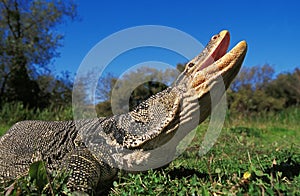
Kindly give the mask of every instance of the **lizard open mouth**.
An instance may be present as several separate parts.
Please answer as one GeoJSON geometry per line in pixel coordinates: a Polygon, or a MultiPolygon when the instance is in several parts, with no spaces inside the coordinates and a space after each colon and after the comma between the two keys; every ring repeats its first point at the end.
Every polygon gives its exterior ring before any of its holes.
{"type": "Polygon", "coordinates": [[[219,33],[220,34],[214,35],[211,39],[211,40],[204,50],[203,53],[206,53],[207,51],[207,55],[203,55],[205,56],[205,59],[203,59],[202,64],[200,67],[200,71],[213,63],[218,60],[225,55],[228,49],[230,41],[230,35],[228,31],[226,30],[224,30],[219,33]]]}
{"type": "Polygon", "coordinates": [[[222,75],[226,87],[230,84],[232,80],[238,72],[244,59],[247,49],[247,45],[245,41],[240,42],[233,48],[227,52],[229,46],[230,38],[230,33],[226,30],[224,30],[219,33],[213,36],[205,48],[201,53],[188,63],[185,70],[185,74],[192,76],[192,85],[196,90],[198,92],[204,92],[209,91],[209,89],[205,90],[204,88],[216,79],[217,76],[222,75]]]}

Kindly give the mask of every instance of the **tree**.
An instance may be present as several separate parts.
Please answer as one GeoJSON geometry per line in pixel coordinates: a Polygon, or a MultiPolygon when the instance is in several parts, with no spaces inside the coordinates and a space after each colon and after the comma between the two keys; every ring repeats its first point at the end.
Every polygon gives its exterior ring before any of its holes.
{"type": "Polygon", "coordinates": [[[37,80],[44,73],[48,71],[51,60],[59,55],[56,49],[61,45],[62,35],[54,28],[68,19],[74,20],[76,13],[76,6],[72,1],[38,0],[34,1],[28,0],[0,0],[0,88],[0,104],[4,101],[21,101],[25,105],[32,107],[36,107],[43,93],[42,89],[37,80]]]}
{"type": "Polygon", "coordinates": [[[299,105],[300,103],[300,69],[296,68],[293,73],[282,73],[278,75],[276,79],[271,82],[266,90],[267,90],[267,93],[274,97],[278,99],[285,99],[285,107],[289,107],[295,105],[299,105]]]}
{"type": "Polygon", "coordinates": [[[174,69],[159,70],[152,68],[146,67],[142,67],[123,76],[123,77],[118,79],[110,74],[100,80],[97,92],[99,96],[100,100],[96,107],[96,111],[99,116],[108,116],[112,115],[112,108],[111,104],[115,104],[114,113],[118,114],[126,112],[128,109],[131,110],[143,101],[155,94],[163,90],[174,81],[177,76],[178,72],[173,70],[174,69]]]}
{"type": "Polygon", "coordinates": [[[274,111],[283,109],[285,99],[281,97],[275,97],[271,95],[268,91],[270,84],[273,80],[274,69],[269,65],[264,65],[262,66],[254,66],[250,68],[246,67],[242,69],[237,77],[232,84],[230,89],[228,93],[229,101],[229,107],[232,113],[237,113],[240,115],[250,115],[251,113],[267,111],[276,110],[274,111]]]}
{"type": "Polygon", "coordinates": [[[176,65],[176,68],[179,72],[183,72],[185,68],[186,62],[185,64],[179,63],[176,65]]]}
{"type": "Polygon", "coordinates": [[[243,67],[242,69],[236,78],[233,82],[231,86],[231,90],[236,91],[246,86],[247,86],[254,90],[257,89],[265,89],[267,85],[273,78],[274,73],[275,71],[270,65],[266,64],[262,66],[243,67]]]}

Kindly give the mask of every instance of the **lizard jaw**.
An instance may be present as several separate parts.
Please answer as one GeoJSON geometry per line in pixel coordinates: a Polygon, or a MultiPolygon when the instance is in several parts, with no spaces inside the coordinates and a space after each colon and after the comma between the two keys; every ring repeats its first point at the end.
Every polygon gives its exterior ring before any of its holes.
{"type": "Polygon", "coordinates": [[[208,52],[203,62],[195,62],[197,67],[199,67],[197,71],[202,70],[209,66],[213,63],[218,60],[225,55],[228,49],[230,41],[230,35],[228,31],[227,30],[223,30],[218,34],[213,36],[208,44],[204,50],[204,51],[207,50],[208,52]]]}
{"type": "MultiPolygon", "coordinates": [[[[228,31],[227,30],[223,30],[218,34],[214,35],[206,46],[201,52],[201,53],[194,58],[190,61],[188,62],[182,75],[188,76],[192,76],[196,74],[198,72],[204,69],[219,59],[226,54],[227,49],[228,50],[230,39],[230,35],[228,31]]],[[[178,77],[179,81],[180,81],[181,77],[178,77]]]]}
{"type": "Polygon", "coordinates": [[[228,30],[223,30],[218,34],[212,37],[210,41],[207,45],[205,49],[199,55],[189,62],[187,66],[184,74],[190,76],[190,83],[191,85],[198,95],[198,98],[210,91],[212,87],[211,83],[212,85],[218,76],[222,75],[226,90],[230,84],[237,74],[241,66],[246,54],[247,50],[247,45],[246,41],[241,41],[233,48],[228,52],[227,51],[229,45],[230,37],[228,30]],[[193,66],[191,69],[189,66],[191,63],[193,66]]]}

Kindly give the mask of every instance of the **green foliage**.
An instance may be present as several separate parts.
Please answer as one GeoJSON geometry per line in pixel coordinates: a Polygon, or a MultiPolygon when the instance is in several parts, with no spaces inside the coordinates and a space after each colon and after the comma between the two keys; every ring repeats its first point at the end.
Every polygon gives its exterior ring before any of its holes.
{"type": "MultiPolygon", "coordinates": [[[[198,127],[196,136],[186,151],[171,163],[168,167],[163,170],[151,170],[145,173],[139,174],[130,174],[127,176],[122,176],[119,181],[114,182],[110,195],[129,195],[212,195],[255,195],[259,194],[278,195],[300,195],[300,145],[300,127],[299,123],[300,115],[300,108],[291,108],[277,113],[263,113],[258,116],[250,116],[244,119],[228,118],[221,134],[213,148],[205,156],[199,157],[198,152],[204,134],[208,126],[208,120],[198,127]]],[[[44,163],[38,162],[32,165],[28,176],[25,176],[16,181],[12,191],[12,195],[16,195],[21,192],[25,195],[35,195],[48,194],[53,195],[70,194],[66,188],[66,182],[67,174],[64,172],[57,172],[45,175],[44,163]],[[52,188],[54,194],[50,193],[52,188]]],[[[54,118],[55,114],[50,115],[46,117],[53,116],[54,118]]]]}
{"type": "Polygon", "coordinates": [[[151,96],[157,93],[162,91],[168,87],[164,84],[159,82],[152,81],[148,81],[138,86],[137,87],[131,94],[129,100],[129,110],[131,110],[137,106],[143,101],[147,99],[151,96]]]}
{"type": "Polygon", "coordinates": [[[244,116],[246,116],[261,112],[272,111],[278,111],[284,109],[285,97],[278,98],[274,98],[267,90],[273,78],[274,71],[272,67],[268,65],[262,66],[254,66],[249,68],[245,67],[241,70],[237,77],[234,81],[228,93],[230,110],[232,113],[241,114],[244,116]]]}
{"type": "MultiPolygon", "coordinates": [[[[262,66],[244,67],[236,78],[227,92],[228,101],[231,114],[242,117],[255,116],[261,113],[270,112],[277,112],[282,110],[287,107],[300,105],[300,85],[300,72],[298,68],[292,73],[283,73],[274,78],[274,69],[269,65],[267,64],[262,66]]],[[[112,114],[111,101],[114,105],[114,113],[122,113],[128,111],[128,108],[124,106],[129,106],[129,110],[133,108],[147,98],[156,93],[166,88],[175,78],[176,74],[170,70],[161,71],[144,67],[125,75],[122,79],[118,79],[111,74],[109,74],[105,77],[100,79],[97,94],[98,92],[100,102],[96,107],[97,114],[100,116],[111,116],[112,114]],[[145,82],[139,85],[139,81],[147,81],[145,82]],[[155,81],[163,81],[161,83],[155,81]],[[131,93],[129,97],[128,93],[131,93]]],[[[184,67],[182,64],[178,64],[177,67],[181,72],[184,67]]],[[[88,77],[83,80],[88,82],[88,77]]]]}
{"type": "Polygon", "coordinates": [[[268,65],[262,66],[256,66],[248,68],[243,68],[231,86],[231,88],[228,93],[230,110],[234,114],[238,114],[244,117],[251,115],[255,115],[259,113],[271,111],[280,111],[288,107],[295,106],[299,105],[300,101],[300,85],[300,70],[296,69],[293,73],[280,73],[274,80],[273,75],[274,71],[272,67],[268,65]]]}
{"type": "MultiPolygon", "coordinates": [[[[251,195],[262,194],[266,193],[271,194],[296,195],[300,193],[299,186],[299,170],[291,173],[290,177],[285,174],[291,168],[300,167],[299,163],[292,163],[284,162],[280,164],[274,163],[274,160],[282,161],[286,158],[290,157],[291,154],[284,152],[270,153],[270,158],[266,157],[262,160],[259,156],[251,157],[245,161],[240,161],[237,159],[221,158],[210,153],[197,161],[206,162],[206,165],[201,165],[202,168],[192,162],[186,161],[182,164],[182,156],[174,162],[165,170],[155,171],[151,170],[143,174],[130,174],[125,177],[121,177],[121,181],[114,183],[114,187],[110,193],[112,195],[245,195],[243,194],[251,195]],[[279,168],[284,164],[286,168],[279,168]],[[200,173],[199,170],[205,171],[206,172],[200,173]],[[193,167],[198,169],[188,169],[193,167]]],[[[294,156],[294,158],[299,156],[294,156]]]]}
{"type": "Polygon", "coordinates": [[[150,170],[144,174],[138,174],[134,175],[130,174],[126,177],[122,177],[123,182],[118,183],[114,182],[114,188],[111,192],[112,195],[200,195],[208,191],[203,187],[201,187],[203,183],[200,182],[195,174],[187,178],[184,177],[180,179],[176,178],[177,179],[172,179],[168,172],[162,171],[159,172],[157,171],[150,170]]]}
{"type": "Polygon", "coordinates": [[[198,152],[203,136],[203,132],[208,128],[208,120],[198,127],[197,134],[193,141],[183,154],[176,159],[164,170],[149,171],[142,174],[132,174],[121,178],[121,180],[115,183],[110,195],[140,195],[144,194],[151,195],[264,195],[300,195],[299,183],[300,173],[300,137],[299,133],[300,127],[298,123],[300,108],[294,108],[277,113],[270,113],[261,114],[260,120],[252,116],[243,120],[239,120],[227,119],[225,126],[215,145],[206,155],[199,157],[198,152]],[[286,125],[281,123],[286,121],[286,125]]]}
{"type": "Polygon", "coordinates": [[[30,165],[29,174],[30,177],[36,181],[37,188],[40,190],[42,190],[45,185],[46,185],[48,181],[47,177],[47,173],[46,168],[43,162],[41,161],[37,161],[39,162],[35,162],[30,165]]]}
{"type": "Polygon", "coordinates": [[[277,111],[282,110],[284,105],[284,99],[276,99],[273,97],[269,95],[264,91],[258,89],[254,91],[252,90],[248,87],[244,87],[239,90],[239,91],[235,93],[231,91],[230,90],[228,94],[230,98],[231,97],[230,107],[230,111],[234,113],[242,114],[245,116],[255,114],[260,112],[277,111]]]}
{"type": "Polygon", "coordinates": [[[14,123],[24,120],[48,120],[46,121],[53,120],[57,120],[55,121],[64,120],[71,120],[73,117],[72,108],[67,106],[65,107],[58,107],[54,105],[48,108],[44,109],[31,109],[27,107],[25,107],[22,103],[18,102],[14,103],[6,103],[2,105],[2,108],[0,108],[0,136],[4,134],[14,123]]]}
{"type": "Polygon", "coordinates": [[[268,84],[272,81],[273,77],[275,71],[274,70],[270,65],[266,64],[262,66],[256,66],[246,67],[244,66],[236,78],[231,86],[233,90],[233,91],[237,91],[242,88],[249,85],[252,90],[259,89],[265,89],[268,84]]]}
{"type": "Polygon", "coordinates": [[[112,113],[111,102],[109,101],[103,101],[96,105],[96,112],[98,117],[109,117],[113,115],[112,113]]]}
{"type": "Polygon", "coordinates": [[[123,77],[118,79],[113,76],[109,74],[105,77],[101,79],[100,86],[98,86],[97,93],[99,95],[100,103],[96,107],[97,114],[100,116],[108,116],[112,115],[112,111],[111,104],[113,101],[114,109],[115,114],[119,114],[131,110],[143,101],[155,94],[163,90],[175,80],[177,74],[174,70],[170,69],[163,70],[159,70],[152,68],[146,67],[142,67],[123,76],[123,77]]]}
{"type": "Polygon", "coordinates": [[[61,41],[63,37],[60,33],[56,31],[55,27],[69,19],[73,19],[76,15],[76,5],[71,1],[57,1],[8,0],[0,2],[0,92],[0,103],[20,101],[25,105],[32,107],[45,107],[49,105],[51,98],[58,97],[51,94],[55,93],[54,87],[57,90],[67,85],[55,84],[52,83],[63,82],[63,80],[56,79],[49,75],[48,67],[51,63],[52,58],[56,57],[60,54],[56,50],[61,45],[61,41]],[[48,84],[43,77],[48,77],[48,84]]]}
{"type": "Polygon", "coordinates": [[[34,110],[29,109],[19,102],[12,104],[7,103],[3,105],[0,111],[0,121],[9,125],[11,125],[17,122],[25,119],[29,119],[33,117],[34,115],[34,110]]]}
{"type": "MultiPolygon", "coordinates": [[[[44,162],[39,161],[31,164],[29,170],[28,175],[22,177],[18,179],[12,184],[9,187],[5,192],[6,195],[21,195],[19,194],[26,195],[73,195],[67,188],[67,183],[68,177],[70,173],[65,171],[58,171],[51,174],[47,173],[46,167],[44,162]]],[[[1,186],[0,189],[0,193],[3,192],[4,194],[4,189],[3,191],[1,186]]]]}
{"type": "Polygon", "coordinates": [[[293,73],[285,73],[279,74],[277,78],[271,82],[270,83],[266,90],[268,94],[269,94],[275,98],[280,99],[284,99],[285,101],[285,107],[289,107],[295,105],[299,105],[300,103],[300,69],[296,69],[293,73]]]}

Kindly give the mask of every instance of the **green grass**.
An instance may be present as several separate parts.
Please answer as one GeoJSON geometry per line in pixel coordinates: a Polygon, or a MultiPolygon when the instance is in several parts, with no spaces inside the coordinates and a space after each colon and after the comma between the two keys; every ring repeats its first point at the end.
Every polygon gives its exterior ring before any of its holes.
{"type": "Polygon", "coordinates": [[[202,141],[203,136],[203,132],[208,126],[208,120],[199,126],[196,136],[186,151],[175,160],[165,170],[152,170],[142,174],[138,174],[121,177],[120,181],[115,183],[110,195],[140,195],[144,194],[151,195],[261,195],[265,194],[270,195],[300,195],[300,126],[298,121],[300,120],[300,108],[294,108],[278,113],[272,113],[260,114],[247,118],[232,117],[227,119],[222,131],[214,147],[204,156],[198,156],[198,151],[202,141]]]}
{"type": "MultiPolygon", "coordinates": [[[[165,169],[151,170],[145,173],[133,174],[125,176],[120,176],[118,181],[113,182],[112,188],[108,194],[113,195],[212,195],[300,195],[300,108],[290,108],[281,112],[258,114],[247,117],[237,116],[228,116],[221,133],[215,144],[205,156],[199,156],[199,149],[202,142],[203,134],[206,130],[208,126],[208,120],[201,124],[197,129],[196,135],[186,150],[165,169]]],[[[56,113],[55,116],[50,110],[47,112],[41,112],[36,117],[40,119],[50,118],[51,119],[64,119],[56,113]]],[[[0,120],[0,131],[6,130],[9,126],[0,120]]],[[[70,115],[70,110],[59,112],[70,115]]]]}
{"type": "Polygon", "coordinates": [[[38,110],[28,109],[29,108],[23,106],[23,104],[19,103],[10,104],[6,103],[6,104],[2,105],[2,107],[0,110],[0,136],[4,134],[11,126],[17,122],[24,120],[58,120],[68,120],[72,119],[72,109],[71,107],[61,108],[56,108],[54,105],[49,108],[42,110],[36,109],[38,110]]]}

